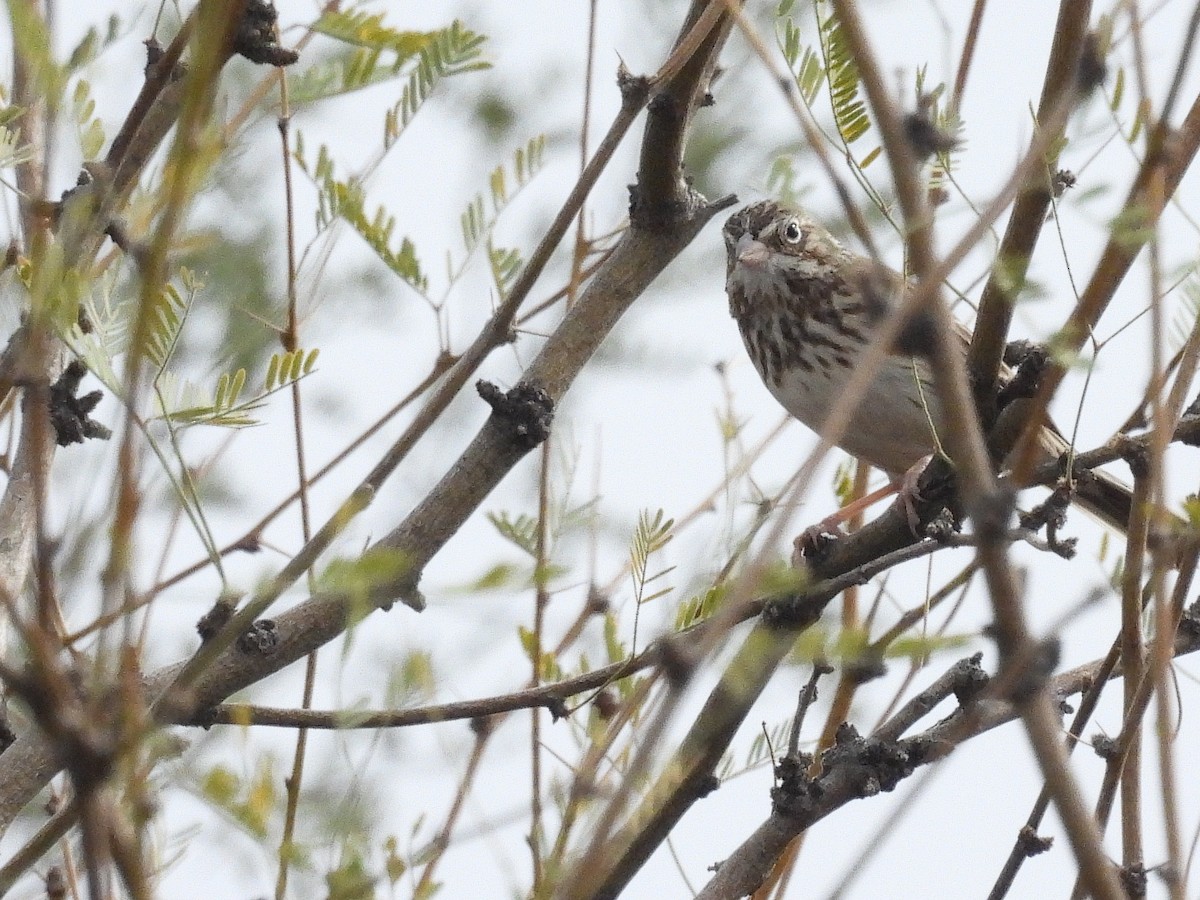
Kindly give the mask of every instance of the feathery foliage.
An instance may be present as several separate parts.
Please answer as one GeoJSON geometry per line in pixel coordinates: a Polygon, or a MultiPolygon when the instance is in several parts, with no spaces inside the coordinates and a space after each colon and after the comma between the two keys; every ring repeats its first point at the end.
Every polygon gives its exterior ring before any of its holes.
{"type": "Polygon", "coordinates": [[[946,139],[944,148],[937,147],[927,184],[931,190],[938,188],[951,179],[957,160],[965,145],[963,124],[961,118],[942,102],[946,87],[943,82],[930,89],[926,86],[927,66],[922,66],[916,69],[915,86],[919,115],[924,116],[940,136],[946,139]]]}
{"type": "Polygon", "coordinates": [[[203,285],[194,279],[191,272],[184,269],[181,273],[181,280],[185,286],[186,296],[180,292],[176,286],[170,283],[165,284],[149,310],[150,326],[147,333],[145,345],[140,349],[143,354],[160,373],[165,369],[175,351],[196,295],[203,285]]]}
{"type": "Polygon", "coordinates": [[[792,72],[795,84],[804,103],[811,108],[826,77],[826,71],[819,52],[810,46],[802,46],[800,37],[801,30],[798,24],[788,16],[781,19],[782,31],[777,34],[779,45],[785,60],[792,72]]]}
{"type": "MultiPolygon", "coordinates": [[[[29,161],[34,157],[33,148],[20,142],[20,129],[12,129],[0,124],[0,169],[13,167],[29,161]]],[[[11,107],[6,107],[6,111],[15,109],[11,107]]]]}
{"type": "Polygon", "coordinates": [[[1200,317],[1200,270],[1193,268],[1182,281],[1182,301],[1172,317],[1170,334],[1173,345],[1177,347],[1183,345],[1191,333],[1197,326],[1197,321],[1200,317]]]}
{"type": "Polygon", "coordinates": [[[859,72],[841,28],[841,23],[834,14],[820,21],[819,33],[825,62],[826,78],[831,106],[836,127],[846,145],[851,145],[871,128],[864,101],[859,96],[859,72]]]}
{"type": "Polygon", "coordinates": [[[726,584],[720,583],[709,588],[702,593],[694,596],[681,603],[676,611],[675,624],[676,630],[682,630],[707,619],[721,604],[728,595],[728,589],[726,584]]]}
{"type": "Polygon", "coordinates": [[[481,58],[484,36],[471,31],[456,20],[444,28],[429,32],[403,31],[385,26],[383,14],[369,14],[353,10],[326,12],[314,26],[314,30],[347,46],[333,56],[298,73],[289,80],[291,102],[301,105],[339,96],[400,78],[409,78],[395,111],[405,125],[440,81],[453,75],[486,68],[488,64],[481,58]]]}
{"type": "Polygon", "coordinates": [[[651,574],[649,567],[651,557],[662,550],[673,538],[674,520],[666,518],[662,508],[653,513],[644,510],[640,513],[630,547],[630,568],[636,602],[640,605],[661,597],[671,592],[671,587],[662,588],[650,594],[645,593],[647,586],[670,573],[676,567],[670,566],[651,574]]]}
{"type": "Polygon", "coordinates": [[[537,529],[537,519],[523,513],[514,516],[502,511],[497,513],[488,513],[487,517],[500,535],[532,557],[536,557],[537,529]]]}
{"type": "Polygon", "coordinates": [[[250,414],[261,409],[270,395],[311,374],[314,370],[319,351],[299,349],[271,356],[264,381],[251,396],[243,396],[247,375],[245,368],[220,374],[211,393],[189,382],[180,382],[169,372],[162,373],[155,384],[160,404],[159,417],[170,421],[175,427],[202,424],[231,428],[249,427],[260,421],[250,414]]]}
{"type": "Polygon", "coordinates": [[[300,168],[312,178],[318,189],[316,220],[319,230],[327,229],[337,218],[346,221],[364,240],[391,271],[420,293],[425,294],[428,289],[428,281],[419,262],[413,242],[407,237],[402,238],[398,246],[394,246],[393,237],[396,219],[380,204],[369,217],[365,208],[365,189],[360,180],[353,178],[342,180],[336,178],[333,159],[325,146],[319,148],[316,161],[311,166],[306,159],[302,135],[297,135],[296,148],[293,155],[300,168]]]}
{"type": "MultiPolygon", "coordinates": [[[[243,396],[247,381],[245,368],[220,374],[210,390],[181,377],[170,368],[195,300],[204,285],[185,267],[178,272],[178,284],[166,283],[148,311],[148,328],[140,353],[154,369],[155,396],[158,404],[156,416],[176,426],[203,424],[225,427],[245,427],[259,423],[249,414],[261,407],[269,395],[314,372],[319,351],[299,349],[271,356],[263,381],[251,395],[243,396]]],[[[123,399],[124,384],[114,367],[114,361],[133,350],[129,345],[132,321],[137,305],[136,297],[127,295],[115,300],[116,274],[108,274],[94,282],[92,292],[82,301],[89,325],[86,331],[75,323],[65,336],[67,343],[108,390],[123,399]]]]}
{"type": "Polygon", "coordinates": [[[105,133],[101,122],[95,115],[95,101],[91,98],[89,82],[82,79],[76,83],[72,99],[72,112],[78,135],[82,155],[85,160],[96,159],[105,143],[105,133]]]}
{"type": "Polygon", "coordinates": [[[489,68],[490,64],[481,59],[484,36],[471,32],[456,21],[444,29],[430,33],[428,42],[420,49],[415,66],[409,75],[399,100],[385,115],[384,141],[385,150],[392,146],[440,81],[454,75],[489,68]]]}
{"type": "Polygon", "coordinates": [[[465,254],[462,263],[447,274],[452,285],[460,276],[468,260],[482,244],[486,244],[489,265],[494,283],[501,299],[507,296],[523,262],[518,250],[493,246],[491,234],[503,210],[543,167],[545,143],[545,135],[537,135],[513,153],[511,175],[504,164],[495,167],[489,178],[490,205],[486,201],[482,192],[475,196],[461,215],[460,222],[465,254]]]}
{"type": "Polygon", "coordinates": [[[103,36],[95,26],[91,26],[69,54],[65,66],[67,73],[74,73],[95,61],[101,53],[113,44],[122,34],[120,17],[114,12],[108,17],[103,36]]]}
{"type": "MultiPolygon", "coordinates": [[[[88,327],[85,331],[76,320],[64,336],[70,349],[85,362],[88,368],[108,390],[122,397],[122,381],[115,371],[115,360],[130,351],[131,328],[137,307],[137,298],[121,288],[117,271],[113,269],[93,281],[89,293],[83,297],[81,303],[88,327]]],[[[201,286],[188,269],[181,269],[177,274],[182,290],[170,281],[164,285],[148,313],[148,327],[144,344],[139,351],[160,374],[173,354],[197,291],[201,286]]]]}
{"type": "MultiPolygon", "coordinates": [[[[781,2],[777,8],[777,43],[790,72],[801,100],[812,113],[822,87],[826,88],[835,128],[844,153],[853,162],[855,158],[850,147],[872,128],[864,101],[859,96],[859,72],[836,15],[825,11],[823,0],[813,0],[813,12],[816,20],[818,41],[815,45],[803,43],[800,26],[791,15],[793,2],[781,2]]],[[[880,154],[878,145],[860,158],[852,167],[866,187],[862,173],[880,154]]]]}

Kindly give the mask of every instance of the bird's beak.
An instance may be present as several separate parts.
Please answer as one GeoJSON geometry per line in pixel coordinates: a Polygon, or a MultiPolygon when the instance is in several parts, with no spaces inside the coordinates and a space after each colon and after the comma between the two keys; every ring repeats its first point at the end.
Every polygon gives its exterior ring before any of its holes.
{"type": "Polygon", "coordinates": [[[755,269],[765,268],[770,258],[770,253],[766,245],[747,234],[743,234],[738,240],[735,249],[735,257],[737,264],[746,266],[755,269]]]}

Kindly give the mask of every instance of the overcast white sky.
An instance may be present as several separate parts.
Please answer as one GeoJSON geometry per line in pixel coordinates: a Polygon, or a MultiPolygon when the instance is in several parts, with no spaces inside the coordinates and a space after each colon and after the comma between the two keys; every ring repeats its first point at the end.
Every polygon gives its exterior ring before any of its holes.
{"type": "MultiPolygon", "coordinates": [[[[680,518],[721,482],[725,461],[716,418],[727,397],[714,366],[728,363],[728,389],[750,447],[777,424],[780,414],[745,358],[726,308],[720,222],[714,222],[623,322],[602,355],[573,388],[556,421],[556,452],[572,461],[574,501],[599,495],[601,526],[595,579],[603,585],[619,571],[639,509],[659,509],[680,518]]],[[[374,180],[375,198],[397,216],[397,232],[414,235],[437,292],[445,247],[459,252],[458,214],[511,149],[541,131],[549,135],[548,166],[500,224],[497,242],[528,251],[569,189],[576,170],[587,3],[535,0],[526,3],[376,4],[394,26],[437,27],[455,15],[487,35],[492,71],[451,84],[429,103],[374,180]],[[516,125],[500,150],[477,138],[470,115],[475,89],[485,83],[502,90],[518,105],[516,125]]],[[[985,893],[1038,791],[1036,770],[1019,726],[981,738],[894,793],[845,808],[808,835],[789,897],[822,897],[842,878],[878,825],[904,809],[908,816],[871,856],[847,898],[975,896],[985,893]]],[[[349,645],[326,649],[316,704],[382,705],[392,659],[413,649],[433,652],[439,700],[470,698],[521,686],[528,675],[515,627],[529,620],[530,593],[470,594],[461,589],[499,559],[521,561],[481,514],[488,511],[536,512],[535,469],[527,460],[429,567],[423,585],[430,607],[419,617],[403,607],[371,618],[349,645]]],[[[320,466],[424,374],[435,355],[435,324],[427,309],[345,232],[323,280],[306,282],[305,343],[321,347],[320,373],[306,384],[309,463],[320,466]]],[[[1044,0],[990,3],[964,108],[966,146],[956,178],[965,192],[983,206],[1027,145],[1056,9],[1044,0]]],[[[331,810],[361,789],[367,807],[404,846],[421,810],[428,816],[415,844],[439,827],[472,743],[465,722],[386,735],[312,736],[312,759],[328,778],[331,810]]],[[[445,899],[519,895],[530,878],[522,825],[528,800],[528,717],[520,716],[494,738],[455,845],[441,868],[445,899]]],[[[274,886],[274,862],[180,788],[164,791],[163,833],[189,835],[162,883],[162,897],[266,895],[274,886]]],[[[771,772],[761,765],[697,804],[674,835],[671,850],[656,854],[626,896],[687,897],[677,865],[694,886],[768,813],[771,772]]],[[[718,192],[763,197],[772,150],[800,137],[768,76],[735,36],[708,127],[749,130],[745,150],[724,157],[710,174],[718,192]]],[[[1068,201],[1060,218],[1076,281],[1087,277],[1135,165],[1100,95],[1079,116],[1063,165],[1079,173],[1077,196],[1100,184],[1114,189],[1088,202],[1068,201]]],[[[951,80],[971,3],[863,2],[868,26],[887,67],[911,95],[912,72],[928,65],[928,84],[951,80]]],[[[650,73],[664,57],[686,3],[639,4],[600,0],[591,140],[594,144],[617,108],[614,71],[620,59],[635,73],[650,73]]],[[[227,541],[293,488],[289,415],[282,396],[268,409],[269,425],[238,436],[223,468],[246,507],[216,514],[218,537],[227,541]]],[[[486,411],[468,390],[446,425],[431,433],[340,548],[347,555],[391,527],[472,438],[486,411]]],[[[300,112],[295,121],[310,149],[326,143],[345,173],[371,155],[398,84],[300,112]]],[[[1137,323],[1103,354],[1089,387],[1079,446],[1099,443],[1126,417],[1145,383],[1145,323],[1137,323]]],[[[1108,576],[1110,564],[1096,561],[1098,528],[1075,515],[1071,529],[1084,537],[1081,559],[1070,565],[1024,555],[1034,628],[1049,628],[1108,576]]],[[[744,483],[696,528],[678,537],[663,559],[679,592],[694,588],[720,564],[730,521],[748,521],[750,496],[744,483]]],[[[98,65],[93,90],[111,136],[137,89],[151,9],[98,65]]],[[[277,137],[269,117],[256,125],[240,164],[256,175],[262,194],[200,213],[233,222],[268,211],[283,234],[277,137]]],[[[1053,226],[1046,229],[1034,271],[1046,297],[1019,308],[1015,336],[1043,338],[1069,307],[1069,284],[1053,226]]],[[[290,741],[284,732],[238,736],[226,729],[196,736],[184,765],[224,764],[245,772],[262,750],[276,751],[280,778],[290,761],[290,741]]],[[[192,623],[211,603],[215,580],[200,577],[165,599],[153,622],[169,635],[154,646],[164,663],[193,646],[192,623]]],[[[637,127],[589,204],[590,221],[602,232],[620,223],[634,171],[637,127]]],[[[1119,619],[1112,595],[1064,631],[1064,667],[1102,655],[1119,619]]],[[[808,671],[783,668],[734,745],[735,769],[760,728],[785,721],[808,671]]],[[[1156,97],[1161,98],[1189,8],[1174,1],[1151,18],[1146,36],[1156,97]]],[[[772,495],[808,454],[813,436],[794,424],[754,468],[754,483],[772,495]]],[[[961,566],[965,556],[948,554],[894,575],[883,611],[909,606],[961,566]]],[[[449,326],[453,349],[463,349],[491,308],[485,279],[474,276],[451,296],[449,326]]],[[[1072,862],[1060,835],[1055,851],[1030,862],[1012,897],[1063,895],[1072,862]]],[[[314,493],[317,521],[322,521],[403,426],[396,424],[314,493]]],[[[1173,212],[1163,233],[1168,272],[1196,258],[1197,230],[1173,212]]],[[[540,345],[532,334],[488,361],[481,375],[508,386],[540,345]]],[[[1104,338],[1137,315],[1147,291],[1139,270],[1105,319],[1104,338]]],[[[61,45],[67,46],[111,4],[60,4],[61,45]]],[[[299,670],[275,678],[253,696],[267,703],[295,705],[299,698],[299,670]]],[[[250,588],[282,560],[270,552],[231,563],[240,586],[250,588]]],[[[831,464],[795,520],[807,524],[832,510],[831,464]]],[[[642,610],[639,645],[673,622],[673,597],[642,610]]],[[[975,588],[953,630],[969,635],[988,621],[987,598],[975,588]]],[[[800,170],[814,213],[835,214],[832,196],[816,171],[800,170]]],[[[891,695],[881,683],[865,691],[854,721],[869,728],[891,695]]],[[[580,590],[556,598],[548,616],[552,635],[575,615],[580,590]]],[[[1179,494],[1194,489],[1195,453],[1174,456],[1172,475],[1179,494]]],[[[1200,794],[1183,781],[1184,839],[1190,840],[1200,818],[1200,794]]],[[[970,222],[960,201],[941,217],[943,248],[970,222]]],[[[303,180],[298,188],[300,240],[311,235],[313,195],[303,180]]],[[[563,549],[577,582],[587,579],[588,546],[578,541],[563,549]]],[[[316,3],[279,2],[283,25],[311,20],[316,3]]],[[[571,759],[575,743],[563,723],[547,727],[547,744],[571,759]]],[[[96,477],[87,465],[61,473],[63,497],[96,477]]],[[[1070,382],[1056,411],[1069,424],[1084,380],[1070,382]]],[[[1080,752],[1079,772],[1093,787],[1104,766],[1090,752],[1080,752]]],[[[1195,700],[1194,662],[1180,663],[1184,710],[1195,700]]],[[[286,552],[300,546],[294,520],[269,535],[286,552]]],[[[1197,745],[1195,723],[1185,717],[1179,743],[1181,763],[1197,745]]],[[[693,711],[722,667],[717,659],[691,693],[693,711]]],[[[982,256],[962,267],[955,284],[970,286],[987,264],[982,256]]],[[[948,653],[915,679],[923,686],[954,660],[948,653]]],[[[196,543],[185,541],[167,569],[196,558],[196,543]]],[[[1179,195],[1184,209],[1196,210],[1196,178],[1179,195]]],[[[1146,860],[1161,859],[1161,835],[1150,833],[1146,860]]],[[[63,161],[56,190],[73,182],[72,161],[63,161]]],[[[1114,733],[1120,718],[1111,706],[1099,723],[1114,733]]],[[[593,662],[601,655],[598,627],[586,644],[593,662]]],[[[551,274],[534,293],[538,299],[560,286],[551,274]]],[[[1119,46],[1112,68],[1131,59],[1128,41],[1119,46]]],[[[223,437],[196,437],[197,456],[223,437]]],[[[155,546],[142,555],[147,574],[158,560],[155,546]]],[[[111,467],[111,452],[91,450],[98,465],[111,467]]],[[[630,592],[623,584],[612,599],[627,608],[630,592]]],[[[887,184],[882,162],[869,169],[879,185],[887,184]]],[[[908,666],[898,660],[889,677],[897,684],[908,666]]],[[[561,765],[550,776],[564,782],[571,774],[561,765]]],[[[884,243],[898,264],[898,244],[884,243]]]]}

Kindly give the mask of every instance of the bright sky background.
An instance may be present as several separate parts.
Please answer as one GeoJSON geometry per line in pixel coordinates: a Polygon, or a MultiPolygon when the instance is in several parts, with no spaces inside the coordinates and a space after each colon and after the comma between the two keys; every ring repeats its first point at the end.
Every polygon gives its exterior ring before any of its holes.
{"type": "MultiPolygon", "coordinates": [[[[572,500],[601,499],[595,581],[606,585],[619,570],[640,509],[682,517],[721,482],[725,461],[716,414],[731,401],[748,448],[775,427],[781,415],[745,358],[724,298],[724,260],[718,219],[638,303],[571,391],[556,420],[555,452],[573,472],[572,500]]],[[[413,235],[437,293],[446,247],[461,255],[458,214],[512,150],[540,131],[548,134],[547,167],[502,219],[496,241],[529,252],[577,173],[587,7],[581,0],[525,3],[377,4],[395,27],[440,27],[453,15],[488,36],[492,71],[450,82],[433,98],[374,179],[372,197],[397,216],[397,234],[413,235]],[[517,123],[498,149],[475,135],[471,103],[485,83],[517,103],[517,123]]],[[[908,816],[871,856],[847,898],[978,896],[990,885],[1040,785],[1023,730],[1012,725],[976,741],[893,793],[842,809],[808,835],[790,897],[823,897],[841,878],[879,826],[904,810],[908,816]]],[[[498,560],[522,562],[482,515],[487,511],[536,512],[536,469],[530,457],[429,567],[422,584],[430,607],[419,616],[399,606],[323,652],[316,705],[383,705],[387,673],[402,652],[432,651],[439,700],[465,699],[518,688],[528,676],[515,628],[530,619],[531,591],[471,594],[462,589],[498,560]]],[[[323,281],[305,281],[304,344],[321,347],[320,372],[305,384],[309,467],[319,467],[425,374],[435,355],[436,331],[428,308],[382,268],[349,230],[342,232],[323,281]]],[[[1056,9],[1045,0],[990,3],[963,111],[966,146],[956,180],[983,206],[1027,145],[1056,9]]],[[[368,812],[405,846],[420,810],[428,814],[416,844],[439,828],[472,743],[465,722],[377,735],[311,736],[312,774],[325,776],[331,809],[360,790],[368,812]]],[[[513,718],[493,740],[454,847],[441,868],[443,899],[514,896],[527,884],[528,715],[513,718]]],[[[708,138],[747,133],[745,144],[712,168],[710,197],[735,191],[744,202],[764,196],[770,159],[800,135],[768,75],[736,35],[727,50],[714,110],[700,114],[708,138]]],[[[183,854],[164,876],[161,897],[260,896],[274,889],[274,860],[181,789],[165,790],[162,832],[185,838],[162,849],[183,854]]],[[[657,853],[626,896],[687,897],[677,864],[695,887],[767,815],[770,768],[760,765],[695,806],[674,834],[670,853],[657,853]]],[[[1063,165],[1080,175],[1060,217],[1077,283],[1087,278],[1135,164],[1099,92],[1077,117],[1063,165]],[[1108,184],[1113,190],[1089,202],[1074,201],[1090,188],[1108,184]]],[[[875,45],[910,102],[913,71],[927,64],[929,84],[952,80],[970,3],[863,2],[875,45]]],[[[616,65],[649,75],[664,57],[686,3],[637,4],[600,0],[590,141],[594,145],[617,107],[616,65]]],[[[267,426],[238,435],[220,470],[245,508],[224,508],[213,517],[219,539],[229,540],[293,489],[290,414],[282,394],[269,408],[267,426]]],[[[348,556],[395,525],[473,437],[487,409],[467,390],[338,549],[348,556]]],[[[744,484],[663,556],[679,593],[641,611],[639,647],[671,626],[674,599],[701,584],[725,558],[730,522],[745,523],[752,512],[744,484]]],[[[319,105],[294,117],[311,155],[324,142],[347,173],[372,154],[398,83],[319,105]]],[[[1145,384],[1145,322],[1138,322],[1102,355],[1089,387],[1078,444],[1093,447],[1125,419],[1145,384]]],[[[1070,565],[1025,554],[1032,624],[1041,634],[1108,577],[1113,559],[1097,562],[1098,527],[1075,515],[1070,530],[1083,536],[1080,558],[1070,565]]],[[[227,222],[236,234],[266,214],[283,240],[279,139],[269,116],[253,125],[239,163],[257,190],[201,207],[199,220],[227,222]]],[[[92,89],[111,137],[137,89],[153,10],[143,14],[97,66],[92,89]]],[[[227,728],[192,735],[183,766],[226,765],[245,772],[264,749],[277,753],[280,780],[291,761],[291,737],[283,731],[239,735],[227,728]]],[[[1044,230],[1033,273],[1046,295],[1019,308],[1014,337],[1044,337],[1070,306],[1069,285],[1053,223],[1044,230]]],[[[156,663],[174,661],[194,646],[193,622],[212,602],[216,581],[202,575],[168,596],[154,615],[156,663]]],[[[600,233],[620,224],[635,168],[639,123],[587,206],[590,223],[600,233]]],[[[1064,668],[1102,655],[1119,619],[1112,594],[1064,631],[1064,668]]],[[[782,668],[733,746],[737,770],[760,726],[786,720],[808,669],[782,668]]],[[[1189,9],[1179,2],[1164,4],[1147,29],[1155,97],[1161,99],[1189,9]]],[[[911,606],[963,564],[966,556],[945,554],[894,573],[884,611],[911,606]]],[[[464,349],[493,303],[481,265],[449,301],[451,346],[464,349]]],[[[813,436],[793,424],[754,469],[754,482],[772,495],[806,457],[813,436]]],[[[396,422],[314,493],[315,519],[322,522],[403,426],[396,422]]],[[[1054,822],[1042,832],[1059,835],[1055,851],[1028,863],[1012,897],[1034,897],[1047,884],[1060,894],[1072,862],[1054,822]]],[[[509,387],[541,343],[532,334],[490,358],[480,375],[509,387]]],[[[1172,212],[1162,233],[1168,273],[1196,257],[1197,229],[1172,212]]],[[[1138,268],[1105,321],[1104,338],[1137,314],[1146,294],[1144,269],[1138,268]]],[[[70,449],[58,458],[61,497],[95,484],[88,507],[104,501],[93,464],[71,466],[70,449]]],[[[60,12],[61,46],[71,46],[88,24],[100,23],[106,3],[60,12]]],[[[301,666],[253,692],[265,704],[298,705],[301,666]]],[[[806,524],[833,510],[830,462],[794,522],[806,524]]],[[[247,589],[282,563],[271,551],[231,562],[238,584],[247,589]]],[[[798,171],[815,215],[837,215],[830,191],[802,158],[798,171]]],[[[952,630],[971,635],[989,619],[985,595],[976,587],[952,630]]],[[[855,723],[868,729],[892,693],[882,682],[865,689],[855,723]]],[[[961,200],[940,218],[939,245],[948,248],[971,219],[961,200]]],[[[549,634],[558,634],[579,608],[578,586],[550,606],[549,634]]],[[[1173,456],[1175,496],[1195,489],[1195,452],[1173,456]]],[[[684,728],[722,667],[716,659],[696,684],[676,730],[684,728]]],[[[587,579],[589,546],[577,540],[563,550],[575,586],[587,579]]],[[[1184,834],[1190,842],[1200,813],[1196,784],[1181,783],[1184,834]]],[[[313,191],[297,180],[300,243],[312,236],[313,191]]],[[[1076,377],[1059,398],[1057,418],[1068,429],[1084,382],[1076,377]]],[[[573,758],[570,725],[544,725],[549,747],[573,758]]],[[[279,2],[284,26],[312,19],[315,2],[279,2]]],[[[287,553],[299,548],[299,526],[291,519],[268,537],[287,553]]],[[[982,255],[963,266],[954,282],[968,290],[988,263],[982,255]]],[[[1093,787],[1104,765],[1084,748],[1077,769],[1093,787]]],[[[1180,663],[1184,710],[1196,693],[1193,661],[1180,663]]],[[[537,301],[561,286],[562,260],[533,293],[537,301]]],[[[1182,764],[1199,736],[1186,717],[1178,745],[1182,764]]],[[[948,652],[915,679],[923,687],[957,658],[948,652]]],[[[188,448],[199,459],[225,437],[198,434],[188,448]]],[[[197,558],[191,538],[171,556],[167,572],[197,558]]],[[[148,582],[160,550],[148,532],[142,563],[148,582]]],[[[64,159],[55,174],[55,192],[72,183],[75,161],[64,159]]],[[[110,474],[113,448],[91,448],[89,459],[110,474]]],[[[594,663],[602,655],[598,621],[585,644],[594,663]]],[[[1197,209],[1194,176],[1179,196],[1184,209],[1197,209]]],[[[1120,721],[1111,704],[1100,725],[1115,734],[1120,721]]],[[[1111,63],[1113,72],[1132,57],[1126,40],[1111,63]]],[[[1162,842],[1151,833],[1146,859],[1158,861],[1162,842]]],[[[628,581],[620,581],[612,600],[629,605],[628,581]]],[[[879,186],[887,186],[882,160],[868,170],[879,186]]],[[[899,242],[884,238],[885,251],[899,265],[899,242]]],[[[908,665],[900,659],[888,677],[897,685],[908,665]]],[[[281,304],[284,265],[273,266],[281,304]]],[[[1129,98],[1119,114],[1132,121],[1129,98]]]]}

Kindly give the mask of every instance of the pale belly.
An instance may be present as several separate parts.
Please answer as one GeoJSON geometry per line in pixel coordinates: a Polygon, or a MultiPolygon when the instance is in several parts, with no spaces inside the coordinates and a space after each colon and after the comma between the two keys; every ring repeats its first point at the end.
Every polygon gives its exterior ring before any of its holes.
{"type": "MultiPolygon", "coordinates": [[[[937,448],[933,430],[943,428],[940,409],[928,374],[923,371],[919,387],[912,359],[889,356],[872,382],[837,444],[847,452],[895,476],[901,475],[922,458],[934,453],[937,448]]],[[[814,431],[820,433],[831,410],[843,395],[853,371],[836,365],[827,369],[815,365],[812,371],[793,369],[783,374],[779,385],[765,378],[768,389],[786,410],[814,431]]]]}

